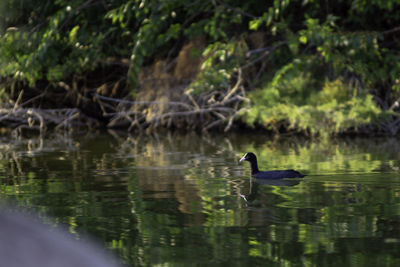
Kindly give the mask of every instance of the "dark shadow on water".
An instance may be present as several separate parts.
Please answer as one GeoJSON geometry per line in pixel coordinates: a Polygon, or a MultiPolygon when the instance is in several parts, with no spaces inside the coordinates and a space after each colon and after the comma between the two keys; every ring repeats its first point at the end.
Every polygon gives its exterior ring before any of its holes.
{"type": "Polygon", "coordinates": [[[254,179],[254,183],[260,184],[261,185],[280,186],[294,186],[299,184],[301,184],[299,183],[303,181],[299,179],[294,180],[292,179],[275,179],[271,180],[267,179],[254,179]]]}
{"type": "Polygon", "coordinates": [[[249,193],[241,195],[242,198],[247,202],[251,202],[256,199],[257,199],[259,192],[260,185],[261,186],[271,186],[284,187],[288,187],[295,186],[299,184],[304,180],[302,179],[256,179],[252,178],[249,183],[249,193]]]}

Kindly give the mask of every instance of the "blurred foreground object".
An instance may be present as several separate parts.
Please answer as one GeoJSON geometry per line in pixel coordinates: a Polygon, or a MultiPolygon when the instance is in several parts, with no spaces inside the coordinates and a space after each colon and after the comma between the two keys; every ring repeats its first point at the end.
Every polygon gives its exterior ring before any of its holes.
{"type": "Polygon", "coordinates": [[[32,267],[95,267],[115,267],[119,266],[113,259],[106,250],[87,240],[76,240],[66,231],[50,227],[27,215],[13,211],[9,211],[4,208],[0,207],[0,252],[1,266],[14,267],[23,267],[27,266],[32,267]]]}

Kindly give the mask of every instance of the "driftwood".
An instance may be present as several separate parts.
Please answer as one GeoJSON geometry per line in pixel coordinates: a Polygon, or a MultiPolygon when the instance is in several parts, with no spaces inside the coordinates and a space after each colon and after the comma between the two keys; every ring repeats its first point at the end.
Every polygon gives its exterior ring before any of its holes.
{"type": "Polygon", "coordinates": [[[192,89],[187,89],[178,98],[171,101],[142,101],[130,99],[121,99],[108,97],[97,93],[92,93],[92,101],[103,111],[97,119],[84,114],[79,108],[68,108],[50,109],[36,108],[42,97],[50,92],[45,92],[22,102],[24,91],[21,91],[14,104],[10,105],[4,104],[0,109],[0,126],[11,128],[17,133],[25,129],[38,131],[42,133],[50,128],[59,131],[68,131],[78,127],[87,129],[103,127],[110,128],[126,128],[130,131],[135,130],[145,130],[150,131],[159,128],[186,128],[206,131],[216,128],[226,131],[230,130],[234,121],[244,109],[242,104],[248,101],[244,89],[241,69],[238,69],[236,79],[231,88],[210,91],[200,94],[195,94],[192,89]],[[30,108],[27,106],[36,106],[30,108]]]}
{"type": "Polygon", "coordinates": [[[167,128],[180,128],[184,127],[206,131],[217,127],[222,128],[225,132],[231,129],[233,122],[244,109],[241,104],[248,101],[243,86],[242,73],[239,68],[236,83],[232,88],[228,88],[226,92],[216,91],[195,95],[189,89],[184,93],[180,101],[136,101],[106,97],[98,94],[94,94],[95,100],[99,103],[102,108],[104,117],[109,118],[108,128],[124,127],[128,126],[128,130],[138,129],[141,130],[145,129],[152,130],[160,127],[167,128]]]}
{"type": "Polygon", "coordinates": [[[37,130],[43,133],[46,129],[54,127],[57,130],[66,130],[75,127],[85,127],[94,128],[99,125],[97,121],[81,113],[79,109],[74,108],[54,109],[46,109],[30,108],[15,107],[11,108],[0,108],[0,124],[14,128],[14,131],[20,131],[24,129],[37,130]]]}

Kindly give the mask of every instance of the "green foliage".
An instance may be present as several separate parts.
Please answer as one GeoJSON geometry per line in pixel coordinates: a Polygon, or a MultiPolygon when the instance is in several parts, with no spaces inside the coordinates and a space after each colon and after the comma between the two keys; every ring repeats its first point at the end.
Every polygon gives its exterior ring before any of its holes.
{"type": "Polygon", "coordinates": [[[188,41],[201,36],[208,42],[202,52],[205,60],[200,72],[188,88],[196,94],[217,90],[224,90],[232,84],[232,77],[239,67],[244,69],[247,88],[257,88],[250,96],[253,101],[249,112],[242,117],[249,125],[261,124],[268,128],[278,128],[282,125],[316,133],[337,133],[389,118],[386,114],[398,115],[399,107],[396,103],[400,97],[400,47],[396,37],[400,16],[397,11],[400,6],[399,0],[381,1],[326,1],[278,0],[264,2],[253,0],[200,1],[182,0],[161,1],[151,0],[118,0],[96,1],[79,0],[35,1],[22,0],[18,1],[3,1],[0,5],[0,76],[3,88],[20,81],[26,82],[33,88],[39,81],[52,84],[70,80],[74,76],[86,77],[108,66],[108,59],[127,59],[129,67],[121,71],[131,91],[135,91],[140,71],[143,66],[161,58],[171,59],[178,54],[179,48],[188,41]],[[252,47],[249,36],[253,32],[261,34],[264,41],[259,47],[252,47]],[[250,68],[258,68],[255,75],[250,68]],[[265,52],[253,52],[258,49],[265,52]]]}
{"type": "Polygon", "coordinates": [[[193,91],[194,94],[198,94],[209,91],[225,90],[231,86],[231,82],[232,74],[236,72],[238,67],[245,61],[245,54],[248,49],[245,42],[242,40],[240,41],[232,41],[227,43],[217,42],[209,45],[204,51],[203,55],[205,59],[201,67],[201,71],[193,82],[189,85],[188,90],[193,91]]]}
{"type": "MultiPolygon", "coordinates": [[[[0,33],[2,37],[0,44],[0,58],[3,63],[0,67],[0,76],[4,77],[12,75],[15,79],[27,81],[33,86],[37,80],[45,79],[51,82],[65,79],[74,74],[83,74],[99,67],[109,57],[130,59],[129,69],[127,74],[127,78],[133,90],[136,84],[138,74],[143,65],[154,56],[167,56],[172,48],[182,37],[190,39],[206,34],[212,41],[217,43],[221,41],[228,42],[231,38],[232,26],[243,24],[243,16],[239,11],[241,7],[230,7],[236,5],[235,1],[225,4],[214,2],[191,1],[187,0],[159,1],[154,0],[144,1],[131,0],[127,1],[115,0],[105,1],[107,3],[81,0],[48,2],[44,0],[34,1],[22,0],[17,4],[11,1],[2,4],[0,10],[5,14],[9,14],[6,18],[0,33]]],[[[249,12],[256,3],[247,3],[242,6],[251,8],[245,12],[249,12]]]]}
{"type": "Polygon", "coordinates": [[[371,94],[357,95],[356,89],[344,84],[339,80],[331,81],[325,81],[322,91],[310,90],[310,75],[301,75],[303,76],[283,77],[279,77],[283,80],[275,80],[268,84],[265,88],[254,91],[250,96],[254,104],[246,115],[246,121],[249,125],[260,124],[269,129],[274,130],[277,126],[288,123],[287,128],[319,135],[332,134],[344,132],[349,129],[357,129],[358,127],[385,119],[388,116],[378,108],[375,103],[371,94]],[[305,97],[304,95],[310,92],[315,92],[305,97]]]}
{"type": "MultiPolygon", "coordinates": [[[[275,13],[271,10],[250,21],[249,28],[256,31],[265,26],[276,39],[275,43],[285,41],[287,50],[279,49],[288,57],[289,61],[275,64],[274,74],[258,89],[250,95],[253,104],[248,113],[244,114],[245,121],[250,125],[260,124],[269,129],[279,129],[281,125],[314,134],[331,134],[344,132],[349,129],[354,130],[366,124],[388,121],[390,112],[386,112],[399,97],[399,55],[392,49],[398,49],[398,42],[388,42],[392,33],[397,31],[394,25],[392,30],[375,17],[372,26],[370,16],[371,11],[379,9],[385,10],[385,19],[400,20],[394,9],[399,5],[398,1],[355,1],[348,9],[349,18],[343,11],[337,13],[333,7],[327,12],[322,10],[318,1],[302,4],[300,17],[294,17],[284,11],[296,8],[298,1],[288,1],[281,5],[275,4],[275,13]],[[299,31],[294,23],[300,20],[305,24],[299,31]],[[370,24],[370,29],[364,26],[370,24]],[[380,95],[386,95],[383,100],[380,95]]],[[[346,7],[344,0],[337,3],[340,7],[346,7]]]]}
{"type": "MultiPolygon", "coordinates": [[[[190,39],[206,34],[215,41],[208,50],[204,51],[204,54],[208,54],[210,50],[214,50],[216,46],[219,46],[219,41],[229,39],[225,30],[233,24],[237,24],[241,23],[241,16],[222,5],[218,5],[215,7],[209,3],[204,3],[200,1],[194,2],[189,0],[159,1],[152,0],[146,2],[130,1],[122,6],[108,12],[106,17],[112,19],[113,24],[119,23],[120,27],[124,29],[130,20],[134,20],[138,27],[137,31],[134,35],[130,66],[127,77],[132,86],[136,85],[138,74],[146,59],[155,55],[166,54],[168,49],[183,35],[190,39]],[[207,18],[200,17],[207,15],[207,18]]],[[[211,76],[218,76],[214,72],[211,76]]]]}
{"type": "MultiPolygon", "coordinates": [[[[88,10],[86,6],[87,1],[74,1],[73,3],[61,1],[56,2],[58,9],[54,12],[31,17],[35,24],[29,27],[31,25],[19,25],[16,22],[16,27],[7,29],[3,35],[0,44],[0,57],[3,63],[0,67],[0,74],[2,77],[12,75],[16,80],[28,81],[32,87],[37,80],[45,79],[51,82],[61,80],[73,74],[93,69],[102,57],[100,40],[104,38],[103,34],[94,35],[93,31],[96,27],[88,22],[89,14],[95,10],[88,10]]],[[[35,11],[39,12],[43,4],[48,1],[43,1],[38,3],[37,9],[32,7],[35,11]]],[[[22,1],[23,6],[28,1],[22,1]]]]}

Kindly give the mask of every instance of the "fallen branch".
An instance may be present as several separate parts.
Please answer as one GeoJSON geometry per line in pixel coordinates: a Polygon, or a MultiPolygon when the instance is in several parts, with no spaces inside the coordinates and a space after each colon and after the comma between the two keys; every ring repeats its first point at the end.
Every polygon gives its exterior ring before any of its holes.
{"type": "Polygon", "coordinates": [[[133,105],[153,105],[151,104],[160,105],[173,105],[180,106],[184,107],[188,109],[191,109],[192,107],[185,103],[181,102],[173,102],[151,101],[133,101],[108,97],[103,96],[98,94],[93,94],[94,96],[100,99],[118,103],[121,103],[133,105]]]}
{"type": "Polygon", "coordinates": [[[108,97],[97,94],[92,95],[100,104],[103,111],[103,116],[109,120],[107,127],[110,128],[120,127],[124,125],[129,125],[128,130],[138,129],[140,131],[145,128],[152,130],[160,127],[175,128],[181,128],[185,126],[189,128],[196,128],[200,130],[207,131],[213,128],[220,127],[225,131],[229,131],[231,128],[235,119],[239,116],[241,104],[250,101],[246,98],[243,86],[242,70],[238,68],[237,75],[237,79],[231,88],[227,88],[225,92],[220,90],[204,93],[196,96],[193,91],[189,89],[182,94],[180,101],[135,101],[108,97]]]}
{"type": "MultiPolygon", "coordinates": [[[[224,89],[214,89],[197,95],[193,90],[175,91],[173,101],[146,101],[114,98],[93,93],[91,100],[97,104],[101,113],[101,118],[92,118],[82,113],[80,109],[76,108],[49,109],[31,108],[25,107],[31,104],[35,105],[37,101],[46,96],[46,91],[28,100],[23,100],[24,91],[22,90],[13,104],[0,108],[0,124],[12,128],[17,132],[25,129],[36,130],[42,133],[51,128],[57,131],[65,131],[77,127],[96,128],[103,124],[108,128],[115,128],[126,127],[129,131],[137,129],[141,132],[144,128],[148,131],[161,127],[168,128],[188,128],[206,131],[218,127],[226,131],[231,129],[240,111],[242,104],[250,101],[246,98],[243,83],[242,70],[238,68],[235,81],[232,81],[232,86],[224,89]]],[[[57,85],[76,96],[77,82],[70,85],[61,82],[57,85]]],[[[89,99],[83,94],[79,94],[75,98],[78,104],[85,97],[85,104],[89,99]]],[[[162,95],[163,98],[170,98],[169,95],[162,95]]],[[[182,87],[175,90],[183,90],[182,87]]]]}
{"type": "Polygon", "coordinates": [[[9,108],[0,108],[0,124],[7,126],[13,125],[14,130],[28,129],[33,130],[38,130],[42,133],[48,128],[54,128],[59,131],[64,125],[64,129],[68,129],[72,127],[95,127],[99,125],[98,121],[86,116],[79,111],[80,110],[75,108],[67,109],[69,108],[61,109],[50,109],[28,108],[15,107],[9,108]]]}

